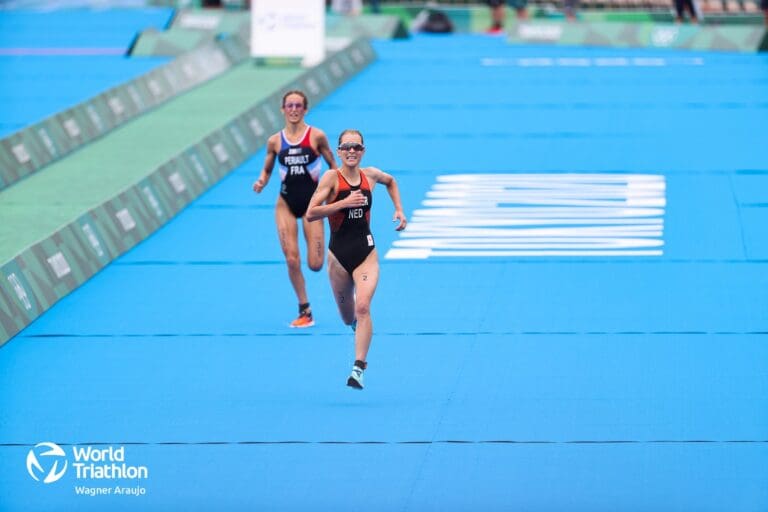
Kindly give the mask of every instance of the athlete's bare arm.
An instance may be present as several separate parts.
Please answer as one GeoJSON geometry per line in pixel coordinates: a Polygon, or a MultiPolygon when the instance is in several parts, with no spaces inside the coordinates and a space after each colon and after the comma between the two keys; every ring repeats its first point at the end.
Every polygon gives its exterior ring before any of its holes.
{"type": "Polygon", "coordinates": [[[309,203],[305,216],[309,222],[320,220],[342,209],[347,208],[359,207],[364,205],[366,198],[359,190],[355,191],[343,200],[335,202],[331,204],[323,204],[335,195],[335,189],[337,181],[337,174],[335,170],[329,170],[324,173],[309,203]]]}
{"type": "Polygon", "coordinates": [[[312,132],[314,140],[314,146],[316,150],[324,159],[329,167],[329,168],[334,169],[336,168],[336,163],[333,151],[331,149],[326,135],[321,129],[313,128],[312,132]]]}
{"type": "Polygon", "coordinates": [[[266,151],[267,152],[263,168],[259,177],[253,184],[253,190],[259,194],[267,184],[273,170],[277,155],[277,151],[279,147],[280,135],[281,134],[277,133],[269,137],[267,142],[266,151]]]}
{"type": "Polygon", "coordinates": [[[394,206],[395,210],[393,217],[393,222],[399,222],[395,229],[398,231],[404,230],[407,224],[407,219],[403,211],[398,185],[396,179],[391,175],[375,167],[368,167],[361,170],[363,171],[369,180],[375,183],[380,183],[385,186],[394,206]]]}

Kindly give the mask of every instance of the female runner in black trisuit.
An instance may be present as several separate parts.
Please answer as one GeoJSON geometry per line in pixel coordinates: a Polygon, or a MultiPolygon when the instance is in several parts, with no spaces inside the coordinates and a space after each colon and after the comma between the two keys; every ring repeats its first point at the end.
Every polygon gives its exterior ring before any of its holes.
{"type": "Polygon", "coordinates": [[[385,185],[395,208],[393,220],[398,222],[396,229],[401,230],[406,227],[407,221],[401,203],[398,187],[394,177],[374,167],[361,168],[360,163],[365,150],[362,134],[356,130],[345,130],[339,137],[338,155],[341,159],[341,168],[328,170],[322,177],[308,207],[306,216],[309,221],[316,221],[328,216],[331,230],[328,259],[328,270],[332,289],[343,321],[355,329],[355,362],[347,383],[352,388],[363,389],[363,372],[367,366],[366,360],[372,337],[372,322],[370,312],[370,304],[377,285],[379,274],[379,264],[374,242],[369,226],[372,191],[376,183],[385,185]]]}

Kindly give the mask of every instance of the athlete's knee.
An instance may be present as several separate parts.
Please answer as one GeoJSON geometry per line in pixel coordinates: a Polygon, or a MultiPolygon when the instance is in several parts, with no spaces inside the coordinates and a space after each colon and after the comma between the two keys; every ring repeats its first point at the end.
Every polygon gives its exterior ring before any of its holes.
{"type": "Polygon", "coordinates": [[[311,270],[316,272],[322,269],[324,261],[324,253],[322,243],[318,243],[314,250],[311,246],[308,246],[308,251],[307,258],[308,266],[311,270]]]}
{"type": "Polygon", "coordinates": [[[298,254],[286,254],[286,264],[290,270],[300,270],[301,263],[300,258],[298,254]]]}
{"type": "Polygon", "coordinates": [[[343,323],[346,325],[352,325],[353,323],[356,319],[356,317],[353,312],[349,311],[343,311],[341,314],[343,323]]]}
{"type": "Polygon", "coordinates": [[[357,302],[355,306],[355,314],[357,318],[365,317],[370,315],[370,304],[367,302],[357,302]]]}

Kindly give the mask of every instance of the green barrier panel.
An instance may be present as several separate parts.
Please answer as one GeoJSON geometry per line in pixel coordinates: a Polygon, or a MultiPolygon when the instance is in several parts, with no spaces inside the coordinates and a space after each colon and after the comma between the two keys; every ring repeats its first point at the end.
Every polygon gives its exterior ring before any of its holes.
{"type": "Polygon", "coordinates": [[[624,47],[644,47],[734,51],[743,52],[757,52],[765,43],[765,28],[761,26],[704,26],[651,23],[640,24],[611,22],[595,23],[568,23],[533,21],[515,23],[508,29],[508,41],[512,43],[522,43],[624,47]]]}
{"type": "Polygon", "coordinates": [[[250,30],[250,11],[229,11],[218,9],[182,9],[177,12],[170,26],[170,29],[177,29],[196,30],[217,33],[243,33],[244,30],[250,30]]]}
{"type": "MultiPolygon", "coordinates": [[[[653,11],[636,10],[632,11],[625,11],[608,9],[600,10],[585,10],[577,11],[577,18],[583,22],[612,22],[645,23],[651,22],[660,23],[674,23],[675,16],[672,10],[671,1],[669,10],[653,11]]],[[[761,25],[765,23],[762,13],[747,13],[743,12],[735,13],[716,13],[704,12],[702,22],[703,24],[716,26],[723,25],[761,25]]],[[[564,12],[550,8],[539,8],[534,11],[533,17],[547,19],[564,19],[564,12]]]]}
{"type": "MultiPolygon", "coordinates": [[[[659,22],[673,22],[674,18],[672,12],[672,3],[670,3],[670,11],[656,11],[624,10],[626,11],[608,9],[590,10],[577,10],[576,14],[579,21],[586,22],[629,22],[636,23],[659,22]]],[[[560,20],[564,19],[564,11],[553,7],[536,9],[533,13],[531,17],[537,19],[541,19],[560,20]]]]}
{"type": "MultiPolygon", "coordinates": [[[[484,32],[491,26],[490,9],[479,1],[457,2],[447,2],[443,0],[437,4],[408,2],[400,3],[387,2],[381,6],[381,13],[399,16],[407,28],[421,10],[425,8],[439,9],[451,19],[455,32],[462,33],[470,32],[475,33],[484,32]]],[[[650,11],[641,9],[631,10],[621,10],[608,7],[602,8],[587,8],[578,10],[577,15],[580,21],[585,22],[672,23],[674,19],[672,12],[672,1],[668,10],[650,11]]],[[[764,25],[763,13],[740,13],[705,13],[703,21],[705,25],[764,25]]],[[[528,12],[532,19],[564,20],[564,13],[553,5],[537,5],[529,4],[528,12]]],[[[508,10],[507,15],[510,20],[515,16],[508,10]]]]}
{"type": "Polygon", "coordinates": [[[114,197],[86,212],[48,237],[26,249],[0,267],[0,347],[60,299],[81,285],[110,262],[142,241],[167,222],[193,200],[261,148],[271,134],[282,128],[283,122],[279,107],[284,89],[303,89],[312,103],[318,102],[376,58],[370,42],[361,39],[329,57],[319,65],[306,71],[264,99],[213,132],[114,197]]]}
{"type": "Polygon", "coordinates": [[[215,38],[214,32],[206,32],[197,30],[179,29],[171,29],[161,32],[154,29],[150,29],[142,32],[137,39],[131,51],[131,55],[136,56],[179,55],[198,47],[213,42],[215,38]]]}
{"type": "Polygon", "coordinates": [[[479,32],[485,32],[490,26],[490,9],[484,5],[473,5],[455,6],[442,3],[436,5],[429,3],[410,3],[406,5],[386,4],[381,6],[381,13],[396,16],[401,20],[403,30],[407,31],[414,18],[424,9],[437,9],[446,14],[452,23],[456,33],[479,32]]]}
{"type": "Polygon", "coordinates": [[[31,284],[27,279],[26,274],[15,260],[0,268],[0,340],[12,335],[25,327],[44,310],[38,302],[37,295],[33,291],[31,284]]]}
{"type": "MultiPolygon", "coordinates": [[[[220,34],[231,34],[241,41],[250,41],[250,12],[229,12],[218,10],[200,9],[179,11],[170,29],[160,32],[154,29],[145,31],[140,34],[132,50],[132,55],[149,56],[173,56],[182,54],[213,40],[220,34]]],[[[408,36],[408,32],[400,17],[388,15],[369,15],[365,14],[353,17],[328,14],[326,18],[326,36],[333,38],[378,38],[391,39],[404,38],[408,36]]]]}
{"type": "MultiPolygon", "coordinates": [[[[250,31],[250,11],[223,11],[219,9],[186,9],[178,12],[167,32],[172,33],[181,30],[210,32],[218,34],[224,33],[241,35],[246,41],[250,31]]],[[[348,37],[401,38],[407,36],[407,32],[399,16],[391,16],[379,14],[363,14],[355,16],[343,16],[328,12],[326,16],[326,36],[332,37],[343,36],[348,37]]]]}
{"type": "Polygon", "coordinates": [[[116,127],[184,92],[223,73],[248,56],[241,43],[231,39],[206,43],[193,51],[182,54],[175,60],[133,80],[105,92],[82,103],[0,140],[0,190],[107,133],[116,127]]]}
{"type": "Polygon", "coordinates": [[[399,16],[395,16],[379,14],[363,14],[356,16],[341,16],[330,14],[326,15],[326,35],[332,37],[349,37],[356,38],[360,37],[390,39],[402,39],[408,37],[408,32],[406,27],[402,20],[399,16]]]}
{"type": "Polygon", "coordinates": [[[768,29],[764,31],[764,32],[762,40],[758,49],[758,51],[765,52],[763,51],[768,51],[768,29]]]}

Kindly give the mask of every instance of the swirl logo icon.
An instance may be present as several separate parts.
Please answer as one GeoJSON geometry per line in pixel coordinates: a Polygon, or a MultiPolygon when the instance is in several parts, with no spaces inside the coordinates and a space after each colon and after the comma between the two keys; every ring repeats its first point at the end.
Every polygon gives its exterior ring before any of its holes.
{"type": "Polygon", "coordinates": [[[68,463],[65,452],[61,447],[54,443],[48,442],[43,442],[38,444],[28,452],[26,463],[28,472],[35,481],[40,481],[42,477],[43,483],[48,484],[55,482],[62,478],[67,469],[68,463]]]}

